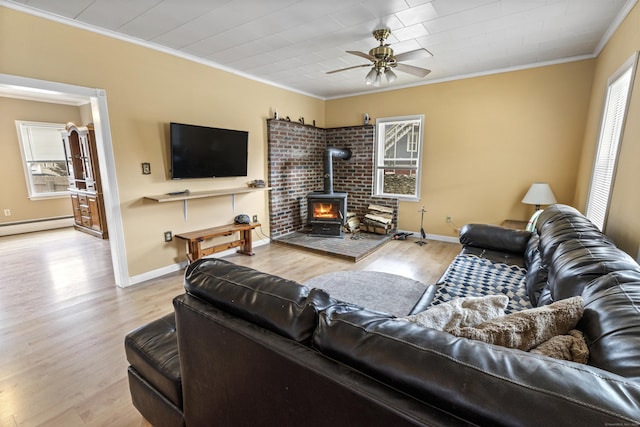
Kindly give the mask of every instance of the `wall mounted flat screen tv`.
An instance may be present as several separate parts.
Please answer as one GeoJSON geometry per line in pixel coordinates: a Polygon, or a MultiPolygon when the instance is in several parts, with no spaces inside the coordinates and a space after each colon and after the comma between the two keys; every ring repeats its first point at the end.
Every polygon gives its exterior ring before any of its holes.
{"type": "Polygon", "coordinates": [[[228,177],[234,177],[247,176],[248,144],[248,132],[176,123],[171,122],[170,128],[171,179],[178,179],[228,177]]]}

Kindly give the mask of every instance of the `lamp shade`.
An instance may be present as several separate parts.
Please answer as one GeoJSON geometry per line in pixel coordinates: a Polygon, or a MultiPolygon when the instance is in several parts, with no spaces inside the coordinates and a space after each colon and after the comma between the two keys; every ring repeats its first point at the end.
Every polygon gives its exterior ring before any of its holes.
{"type": "Polygon", "coordinates": [[[373,84],[376,78],[378,73],[375,67],[372,67],[372,68],[366,76],[365,80],[366,84],[373,84]]]}
{"type": "Polygon", "coordinates": [[[548,205],[553,204],[557,202],[555,197],[548,183],[537,182],[539,183],[533,183],[526,194],[522,200],[522,203],[535,205],[538,210],[540,205],[548,205]]]}
{"type": "Polygon", "coordinates": [[[378,71],[376,75],[375,79],[373,82],[373,86],[376,87],[380,86],[380,85],[382,81],[382,72],[378,71]]]}
{"type": "Polygon", "coordinates": [[[390,68],[386,68],[385,72],[384,70],[384,74],[386,77],[388,82],[390,83],[394,82],[397,78],[397,76],[390,68]]]}

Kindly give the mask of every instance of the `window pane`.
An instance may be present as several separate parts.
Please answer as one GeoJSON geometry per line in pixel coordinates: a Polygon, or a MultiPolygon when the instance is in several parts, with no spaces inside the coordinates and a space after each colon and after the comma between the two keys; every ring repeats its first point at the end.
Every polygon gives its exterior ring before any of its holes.
{"type": "Polygon", "coordinates": [[[39,194],[57,192],[63,192],[67,190],[69,186],[69,181],[65,162],[31,162],[30,165],[33,184],[33,192],[39,194]]]}
{"type": "Polygon", "coordinates": [[[377,119],[376,162],[377,167],[376,176],[376,195],[385,196],[403,197],[417,199],[419,194],[420,156],[421,156],[423,116],[411,116],[407,117],[381,119],[377,119]]]}
{"type": "Polygon", "coordinates": [[[62,124],[17,121],[18,134],[23,156],[26,176],[30,197],[36,197],[66,194],[69,184],[65,147],[61,133],[66,127],[62,124]]]}
{"type": "Polygon", "coordinates": [[[385,194],[389,194],[412,195],[416,193],[416,170],[386,169],[382,169],[383,176],[383,190],[385,194]]]}

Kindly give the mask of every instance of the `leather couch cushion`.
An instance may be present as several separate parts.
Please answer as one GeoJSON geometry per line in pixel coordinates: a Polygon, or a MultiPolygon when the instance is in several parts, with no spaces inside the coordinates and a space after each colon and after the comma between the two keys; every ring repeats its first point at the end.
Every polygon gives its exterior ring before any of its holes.
{"type": "Polygon", "coordinates": [[[536,223],[536,229],[538,234],[542,234],[544,228],[553,224],[553,227],[557,229],[572,230],[598,230],[582,213],[572,206],[561,204],[555,204],[547,207],[539,217],[536,223]]]}
{"type": "Polygon", "coordinates": [[[540,303],[541,296],[547,287],[548,271],[547,267],[543,264],[538,247],[539,243],[539,236],[535,233],[529,241],[525,253],[525,265],[527,269],[525,285],[530,302],[534,307],[544,305],[540,303]]]}
{"type": "Polygon", "coordinates": [[[527,242],[523,258],[523,266],[528,269],[534,259],[539,258],[539,248],[538,250],[539,242],[539,237],[537,233],[533,233],[527,242]]]}
{"type": "Polygon", "coordinates": [[[597,241],[607,245],[614,246],[612,242],[592,223],[575,208],[565,205],[557,204],[549,207],[543,211],[538,220],[536,226],[540,240],[539,249],[544,265],[550,265],[553,259],[555,251],[560,244],[564,241],[572,239],[583,239],[597,241]]]}
{"type": "Polygon", "coordinates": [[[524,267],[522,254],[517,254],[513,252],[500,251],[471,246],[463,246],[460,255],[472,255],[493,261],[510,265],[515,265],[520,267],[524,267]]]}
{"type": "Polygon", "coordinates": [[[637,383],[617,376],[612,380],[605,372],[593,367],[555,359],[458,337],[374,312],[338,303],[320,314],[320,322],[312,343],[324,354],[419,399],[456,414],[476,424],[487,425],[599,425],[615,422],[629,422],[637,418],[640,387],[637,383]],[[527,413],[536,414],[529,419],[523,419],[523,405],[527,407],[527,413]],[[563,408],[561,411],[548,408],[563,408]]]}
{"type": "Polygon", "coordinates": [[[333,303],[332,299],[324,291],[316,290],[310,293],[308,288],[295,282],[216,258],[204,258],[194,262],[187,267],[184,280],[185,288],[188,293],[230,313],[278,334],[299,342],[309,341],[317,323],[317,311],[333,303]]]}
{"type": "Polygon", "coordinates": [[[636,269],[640,271],[640,267],[630,256],[614,246],[599,240],[579,239],[568,239],[558,245],[549,268],[548,283],[552,300],[556,301],[582,294],[584,288],[591,280],[617,270],[632,270],[636,269]]]}
{"type": "Polygon", "coordinates": [[[137,372],[135,368],[130,365],[127,371],[132,403],[149,424],[155,427],[184,427],[185,423],[181,408],[162,394],[154,385],[150,383],[137,372]]]}
{"type": "Polygon", "coordinates": [[[125,336],[125,351],[127,359],[136,372],[177,407],[182,409],[182,391],[180,365],[178,350],[175,317],[173,312],[136,329],[125,336]]]}
{"type": "Polygon", "coordinates": [[[618,374],[635,381],[640,381],[640,274],[637,270],[612,272],[596,279],[585,288],[583,295],[585,306],[585,311],[578,328],[583,331],[590,350],[589,364],[618,374]]]}
{"type": "Polygon", "coordinates": [[[491,250],[511,252],[522,255],[524,253],[528,241],[531,236],[530,232],[512,229],[494,225],[482,224],[465,224],[460,231],[460,243],[465,246],[478,247],[491,250]]]}

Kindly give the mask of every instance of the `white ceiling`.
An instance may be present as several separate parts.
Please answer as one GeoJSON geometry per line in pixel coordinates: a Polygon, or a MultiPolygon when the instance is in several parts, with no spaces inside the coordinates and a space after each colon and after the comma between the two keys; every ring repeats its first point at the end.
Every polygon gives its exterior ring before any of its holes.
{"type": "Polygon", "coordinates": [[[146,0],[0,0],[2,5],[121,38],[175,54],[262,81],[325,99],[494,72],[586,58],[596,56],[608,38],[638,0],[146,0]],[[427,48],[434,56],[405,63],[433,70],[426,78],[419,78],[397,71],[398,79],[391,85],[386,83],[377,88],[365,84],[365,76],[370,68],[360,68],[328,75],[327,71],[368,63],[366,59],[344,52],[348,50],[367,52],[378,44],[371,34],[375,28],[389,27],[392,32],[388,42],[397,54],[420,48],[427,48]]]}

